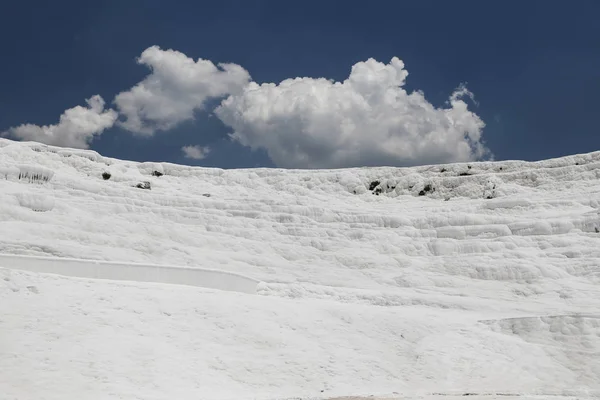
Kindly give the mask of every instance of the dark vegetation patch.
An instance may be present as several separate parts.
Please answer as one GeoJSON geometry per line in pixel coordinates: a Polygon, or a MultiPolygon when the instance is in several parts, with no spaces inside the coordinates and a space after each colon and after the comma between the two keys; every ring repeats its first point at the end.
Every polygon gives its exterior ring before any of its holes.
{"type": "Polygon", "coordinates": [[[159,177],[163,176],[164,174],[160,172],[155,170],[155,171],[152,172],[152,176],[159,177]]]}
{"type": "Polygon", "coordinates": [[[433,192],[435,191],[435,187],[434,189],[431,184],[427,184],[418,194],[420,196],[424,196],[428,193],[433,192]]]}
{"type": "Polygon", "coordinates": [[[44,182],[48,182],[51,178],[51,177],[41,173],[37,173],[21,172],[18,177],[19,180],[24,179],[22,180],[27,179],[31,182],[37,182],[41,181],[44,182]]]}
{"type": "Polygon", "coordinates": [[[111,174],[108,172],[103,172],[102,174],[102,178],[105,180],[109,180],[111,178],[111,174]]]}
{"type": "Polygon", "coordinates": [[[374,181],[372,181],[369,186],[369,190],[372,191],[378,186],[380,185],[380,181],[376,180],[374,181]]]}
{"type": "Polygon", "coordinates": [[[149,190],[151,189],[151,185],[149,181],[143,181],[145,182],[138,183],[136,186],[137,188],[149,190]]]}
{"type": "MultiPolygon", "coordinates": [[[[396,189],[396,185],[389,185],[391,184],[387,183],[384,185],[381,184],[381,181],[377,180],[373,180],[369,185],[368,189],[375,195],[379,195],[385,192],[387,193],[396,189]]],[[[356,190],[354,190],[355,195],[356,194],[356,190]]]]}

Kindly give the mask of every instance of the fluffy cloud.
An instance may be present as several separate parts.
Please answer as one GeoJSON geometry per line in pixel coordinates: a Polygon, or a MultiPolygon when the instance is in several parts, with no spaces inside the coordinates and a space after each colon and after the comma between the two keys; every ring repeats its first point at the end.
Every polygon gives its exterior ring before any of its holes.
{"type": "Polygon", "coordinates": [[[348,78],[343,82],[334,82],[326,79],[298,78],[285,80],[278,84],[270,83],[259,84],[252,82],[241,92],[226,98],[215,111],[217,116],[234,131],[232,138],[253,149],[264,148],[277,166],[291,168],[331,168],[357,166],[392,165],[397,166],[466,161],[480,158],[488,152],[482,143],[483,121],[469,109],[462,98],[473,95],[462,85],[449,98],[447,108],[437,108],[427,101],[421,91],[407,93],[403,88],[408,73],[400,59],[394,57],[388,65],[372,59],[354,65],[348,78]]]}
{"type": "Polygon", "coordinates": [[[25,124],[11,128],[7,131],[3,133],[3,136],[10,136],[21,140],[34,141],[57,146],[87,149],[94,137],[101,134],[104,130],[113,126],[117,117],[117,113],[112,109],[104,110],[105,103],[101,96],[96,95],[86,100],[88,107],[77,106],[67,110],[60,116],[59,124],[40,126],[32,124],[25,124]]]}
{"type": "MultiPolygon", "coordinates": [[[[408,94],[404,87],[408,73],[402,61],[395,56],[387,65],[372,59],[354,64],[348,78],[341,83],[322,78],[295,78],[276,83],[251,83],[249,73],[238,64],[218,64],[202,59],[195,60],[180,52],[152,46],[143,51],[137,62],[151,71],[143,80],[129,90],[118,94],[113,101],[119,112],[105,109],[104,99],[97,95],[87,100],[88,107],[78,106],[65,111],[57,125],[41,126],[26,124],[11,128],[2,134],[20,139],[37,141],[58,146],[88,148],[93,138],[115,124],[134,133],[149,136],[160,130],[169,130],[184,121],[193,119],[195,111],[203,109],[209,99],[224,99],[214,112],[222,122],[233,130],[231,138],[253,149],[265,149],[276,166],[290,168],[330,168],[379,165],[402,166],[467,161],[478,159],[490,154],[482,140],[483,121],[469,109],[464,99],[474,97],[465,86],[459,86],[443,107],[434,107],[419,90],[408,94]]],[[[182,151],[187,158],[203,159],[210,150],[205,146],[183,146],[182,151]]]]}
{"type": "Polygon", "coordinates": [[[197,145],[193,146],[189,145],[191,146],[186,146],[182,147],[182,153],[183,151],[185,157],[188,158],[192,159],[201,160],[205,158],[210,151],[210,147],[202,147],[197,145]]]}
{"type": "Polygon", "coordinates": [[[218,68],[212,61],[200,59],[196,61],[180,52],[172,50],[161,50],[157,45],[144,50],[137,62],[146,66],[152,71],[146,78],[129,90],[118,94],[114,101],[119,111],[126,119],[119,125],[134,133],[150,135],[159,130],[169,130],[181,122],[193,119],[195,110],[202,109],[207,99],[223,97],[239,92],[250,81],[250,75],[244,68],[235,64],[218,64],[218,68]]]}

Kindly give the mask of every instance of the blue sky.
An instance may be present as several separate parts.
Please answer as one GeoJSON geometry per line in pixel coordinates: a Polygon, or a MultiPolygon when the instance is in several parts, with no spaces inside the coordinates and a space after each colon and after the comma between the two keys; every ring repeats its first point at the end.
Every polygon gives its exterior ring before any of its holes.
{"type": "MultiPolygon", "coordinates": [[[[85,100],[99,94],[117,118],[89,142],[90,148],[111,157],[142,161],[162,161],[227,168],[266,166],[297,167],[331,167],[386,164],[405,165],[456,161],[493,155],[496,160],[513,159],[535,160],[600,150],[600,139],[596,119],[600,104],[600,26],[600,2],[594,1],[429,1],[221,1],[217,2],[140,0],[88,2],[66,0],[57,2],[35,1],[12,2],[0,8],[0,48],[3,54],[0,70],[0,132],[12,132],[12,137],[44,137],[41,130],[10,131],[21,124],[56,125],[63,111],[78,106],[86,106],[85,100]],[[171,49],[190,59],[237,64],[259,85],[301,77],[345,81],[354,65],[372,58],[377,61],[360,77],[362,82],[386,66],[382,85],[337,91],[312,79],[276,94],[264,90],[240,94],[247,83],[242,77],[215,96],[207,96],[202,85],[184,95],[205,99],[193,108],[194,118],[180,118],[167,129],[144,134],[129,131],[121,124],[128,118],[114,101],[115,96],[136,86],[151,74],[150,68],[135,61],[151,45],[163,52],[171,49]],[[423,91],[426,104],[436,110],[450,109],[447,100],[462,82],[475,97],[462,96],[470,113],[462,126],[450,128],[442,111],[397,117],[394,112],[414,100],[394,100],[390,103],[369,102],[369,112],[354,103],[355,96],[391,88],[401,67],[392,67],[391,58],[398,57],[408,72],[403,91],[423,91]],[[182,146],[198,146],[209,151],[200,159],[185,157],[182,146]],[[487,151],[465,151],[464,131],[487,151]],[[230,94],[236,98],[221,114],[214,110],[230,94]],[[261,103],[261,120],[243,114],[261,103]],[[473,128],[477,118],[484,122],[485,128],[473,128]],[[322,93],[318,101],[304,93],[322,93]],[[431,129],[440,130],[437,137],[428,136],[431,129]],[[348,126],[338,132],[337,123],[348,126]],[[237,140],[228,136],[238,130],[237,140]]],[[[173,87],[159,82],[162,91],[173,92],[173,87]]],[[[166,102],[182,98],[176,93],[166,102]]]]}

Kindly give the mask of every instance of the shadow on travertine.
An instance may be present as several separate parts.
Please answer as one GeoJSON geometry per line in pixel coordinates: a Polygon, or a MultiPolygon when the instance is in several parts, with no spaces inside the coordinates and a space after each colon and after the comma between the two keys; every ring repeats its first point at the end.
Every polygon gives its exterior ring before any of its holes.
{"type": "Polygon", "coordinates": [[[165,266],[145,264],[123,263],[88,260],[60,258],[53,258],[0,254],[0,267],[35,272],[56,274],[73,277],[99,279],[146,282],[186,285],[251,294],[255,294],[258,281],[244,276],[223,271],[186,267],[165,266]]]}

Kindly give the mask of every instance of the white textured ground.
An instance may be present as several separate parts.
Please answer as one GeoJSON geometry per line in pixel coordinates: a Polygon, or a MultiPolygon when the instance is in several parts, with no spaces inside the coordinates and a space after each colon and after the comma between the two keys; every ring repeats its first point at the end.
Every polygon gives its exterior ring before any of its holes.
{"type": "Polygon", "coordinates": [[[379,168],[325,171],[221,170],[148,163],[140,164],[101,157],[95,153],[0,140],[0,253],[8,254],[173,265],[238,273],[259,281],[255,295],[158,282],[155,275],[139,283],[95,267],[94,273],[109,280],[78,278],[77,270],[63,265],[57,275],[36,273],[38,258],[32,258],[30,271],[20,271],[14,257],[0,257],[0,399],[269,399],[375,395],[402,398],[497,398],[587,398],[600,394],[600,152],[534,163],[510,162],[464,164],[401,169],[379,168]],[[368,188],[375,179],[382,183],[372,191],[368,188]],[[150,181],[151,190],[134,187],[150,181]]]}

